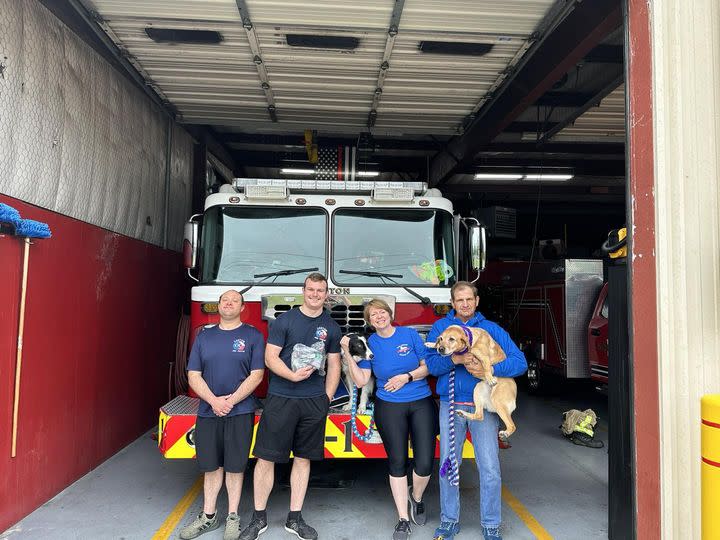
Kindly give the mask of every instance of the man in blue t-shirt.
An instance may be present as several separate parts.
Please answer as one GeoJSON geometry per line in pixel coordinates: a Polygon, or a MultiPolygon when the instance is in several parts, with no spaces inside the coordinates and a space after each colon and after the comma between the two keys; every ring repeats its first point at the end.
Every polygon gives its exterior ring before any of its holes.
{"type": "Polygon", "coordinates": [[[193,345],[187,367],[189,385],[200,398],[195,431],[195,442],[198,465],[204,473],[204,499],[203,510],[193,522],[181,530],[180,539],[191,539],[220,526],[216,508],[216,501],[224,479],[227,488],[229,512],[226,520],[225,538],[238,538],[240,521],[237,514],[245,468],[248,460],[254,425],[255,398],[251,395],[264,377],[264,342],[262,334],[252,326],[242,323],[240,315],[244,307],[242,295],[233,289],[221,294],[218,306],[221,323],[204,329],[197,337],[193,345]]]}
{"type": "Polygon", "coordinates": [[[323,460],[325,425],[330,401],[336,390],[340,379],[340,328],[323,306],[328,295],[328,282],[322,274],[312,273],[306,277],[303,287],[303,304],[279,316],[270,327],[264,362],[271,371],[268,394],[260,421],[253,453],[258,458],[254,471],[254,500],[255,510],[251,522],[241,533],[240,540],[254,540],[267,529],[266,505],[274,483],[274,464],[288,462],[291,451],[294,457],[291,475],[290,511],[284,528],[302,540],[315,540],[318,532],[304,522],[301,512],[309,479],[311,460],[323,460]],[[310,347],[327,355],[327,375],[322,377],[313,367],[308,366],[292,371],[291,356],[296,347],[310,347]]]}

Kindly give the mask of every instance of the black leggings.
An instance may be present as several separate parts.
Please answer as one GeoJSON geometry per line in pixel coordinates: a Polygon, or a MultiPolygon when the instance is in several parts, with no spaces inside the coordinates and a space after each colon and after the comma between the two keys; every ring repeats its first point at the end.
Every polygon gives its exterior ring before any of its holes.
{"type": "Polygon", "coordinates": [[[419,476],[430,476],[432,468],[438,431],[438,411],[434,401],[430,396],[416,401],[396,403],[386,401],[376,398],[374,412],[375,421],[388,457],[389,475],[395,477],[402,477],[407,475],[408,449],[408,436],[410,436],[414,455],[415,473],[419,476]]]}

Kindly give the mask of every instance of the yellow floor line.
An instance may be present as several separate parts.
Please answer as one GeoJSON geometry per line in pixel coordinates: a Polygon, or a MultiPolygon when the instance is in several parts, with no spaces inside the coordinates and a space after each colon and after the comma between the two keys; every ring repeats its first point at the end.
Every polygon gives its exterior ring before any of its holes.
{"type": "Polygon", "coordinates": [[[199,476],[190,488],[180,500],[161,526],[153,535],[151,540],[167,540],[198,495],[202,491],[203,485],[203,476],[199,476]]]}
{"type": "Polygon", "coordinates": [[[538,540],[553,540],[553,538],[540,524],[527,509],[508,489],[503,486],[502,489],[502,499],[509,505],[525,524],[538,540]]]}

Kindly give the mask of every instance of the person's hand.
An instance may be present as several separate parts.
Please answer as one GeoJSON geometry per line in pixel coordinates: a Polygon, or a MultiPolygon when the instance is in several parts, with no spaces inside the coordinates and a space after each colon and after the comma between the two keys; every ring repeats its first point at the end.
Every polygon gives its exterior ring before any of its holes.
{"type": "Polygon", "coordinates": [[[215,414],[220,417],[225,416],[231,411],[233,407],[229,400],[228,400],[223,397],[215,397],[211,404],[212,409],[215,414]]]}
{"type": "Polygon", "coordinates": [[[341,339],[340,341],[340,345],[341,347],[346,349],[349,348],[349,343],[350,339],[348,335],[344,335],[341,339]]]}
{"type": "Polygon", "coordinates": [[[387,382],[384,387],[385,391],[394,392],[400,389],[408,382],[408,378],[407,374],[400,374],[390,378],[387,382]]]}
{"type": "Polygon", "coordinates": [[[292,373],[292,377],[290,380],[293,382],[299,382],[305,380],[310,377],[315,370],[315,368],[311,366],[305,366],[292,373]]]}

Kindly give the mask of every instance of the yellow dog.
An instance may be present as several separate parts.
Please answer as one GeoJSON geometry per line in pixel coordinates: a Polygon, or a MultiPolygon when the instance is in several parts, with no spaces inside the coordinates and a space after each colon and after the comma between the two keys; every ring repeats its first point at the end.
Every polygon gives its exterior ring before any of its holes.
{"type": "Polygon", "coordinates": [[[439,335],[435,343],[426,343],[427,347],[435,348],[442,356],[451,356],[453,363],[465,365],[466,369],[475,377],[481,379],[474,388],[473,399],[475,406],[475,414],[460,410],[456,412],[472,420],[482,420],[484,416],[483,409],[497,413],[506,426],[499,434],[502,439],[506,439],[515,432],[516,428],[511,416],[516,407],[517,387],[513,378],[493,376],[493,365],[505,359],[505,353],[486,330],[479,328],[451,325],[439,335]]]}

